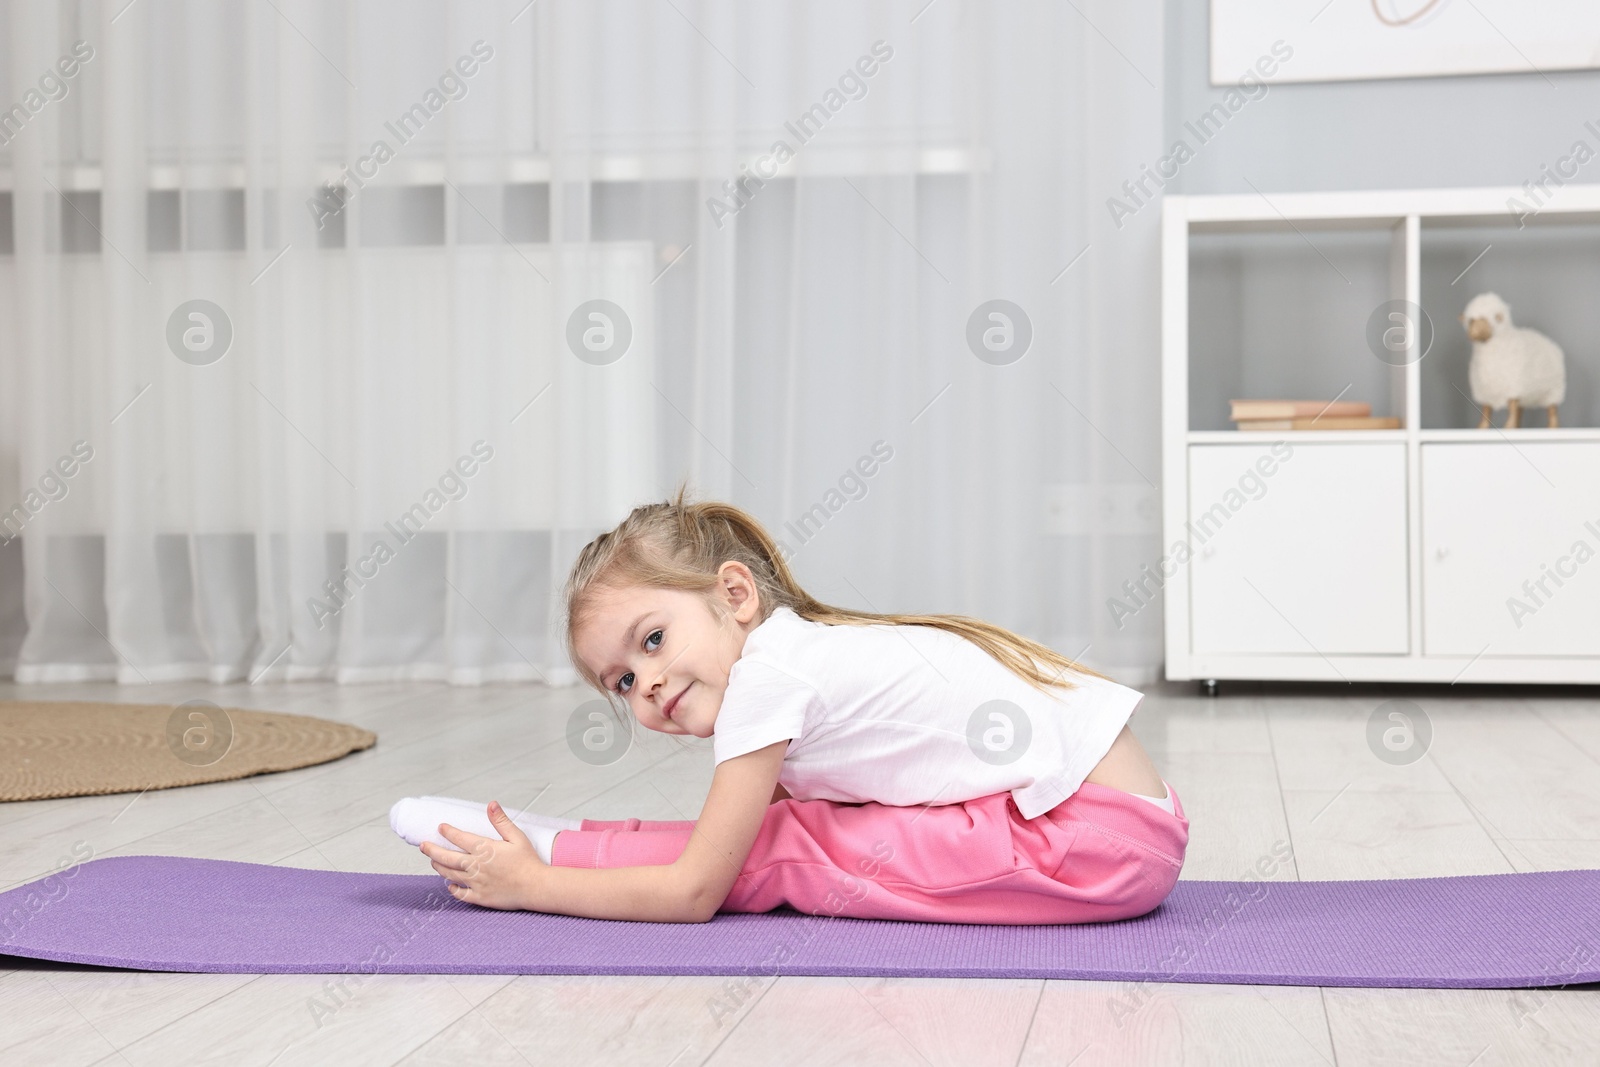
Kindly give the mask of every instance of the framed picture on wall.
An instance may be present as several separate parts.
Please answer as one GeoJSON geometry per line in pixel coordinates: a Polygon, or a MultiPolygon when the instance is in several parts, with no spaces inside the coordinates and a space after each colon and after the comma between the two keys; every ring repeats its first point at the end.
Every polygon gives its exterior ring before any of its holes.
{"type": "Polygon", "coordinates": [[[1547,71],[1600,68],[1600,3],[1592,0],[1250,0],[1210,0],[1210,82],[1214,86],[1241,85],[1264,54],[1279,57],[1273,82],[1307,82],[1498,73],[1542,73],[1547,71]]]}

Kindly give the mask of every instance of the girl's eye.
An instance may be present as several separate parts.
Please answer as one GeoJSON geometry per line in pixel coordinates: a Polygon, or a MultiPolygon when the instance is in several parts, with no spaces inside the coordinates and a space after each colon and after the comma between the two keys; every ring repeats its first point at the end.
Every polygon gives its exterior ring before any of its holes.
{"type": "MultiPolygon", "coordinates": [[[[625,695],[631,687],[632,672],[625,672],[619,679],[615,688],[618,693],[625,695]],[[624,680],[628,680],[625,687],[624,680]]],[[[651,638],[661,637],[664,641],[664,631],[659,628],[647,635],[645,641],[646,651],[653,651],[661,646],[659,640],[654,647],[650,647],[651,638]]]]}

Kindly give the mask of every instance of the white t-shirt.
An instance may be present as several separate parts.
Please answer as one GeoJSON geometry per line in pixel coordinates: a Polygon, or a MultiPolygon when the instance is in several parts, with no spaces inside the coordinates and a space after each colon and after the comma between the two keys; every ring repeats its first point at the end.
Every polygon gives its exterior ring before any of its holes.
{"type": "Polygon", "coordinates": [[[747,635],[741,658],[734,663],[712,736],[716,764],[790,738],[778,782],[795,798],[906,806],[950,804],[1009,790],[1022,816],[1033,819],[1070,797],[1109,749],[1142,698],[1142,693],[1116,683],[1070,671],[1066,677],[1078,687],[1040,692],[967,638],[929,626],[825,624],[804,619],[782,606],[747,635]]]}

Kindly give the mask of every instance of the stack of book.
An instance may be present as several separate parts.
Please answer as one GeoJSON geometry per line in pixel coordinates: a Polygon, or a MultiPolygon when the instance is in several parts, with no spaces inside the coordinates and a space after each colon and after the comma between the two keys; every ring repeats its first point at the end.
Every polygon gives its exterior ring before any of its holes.
{"type": "Polygon", "coordinates": [[[1240,431],[1255,430],[1277,431],[1284,430],[1392,429],[1400,429],[1400,418],[1370,416],[1370,403],[1353,401],[1287,400],[1255,400],[1233,399],[1231,417],[1240,431]]]}

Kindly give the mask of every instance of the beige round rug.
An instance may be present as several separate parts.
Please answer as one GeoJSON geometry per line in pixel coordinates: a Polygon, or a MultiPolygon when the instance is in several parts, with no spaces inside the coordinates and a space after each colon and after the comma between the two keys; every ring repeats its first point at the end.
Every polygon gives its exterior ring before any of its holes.
{"type": "Polygon", "coordinates": [[[316,765],[375,745],[376,734],[350,725],[302,715],[221,707],[201,699],[177,705],[0,701],[0,802],[152,790],[234,779],[316,765]]]}

